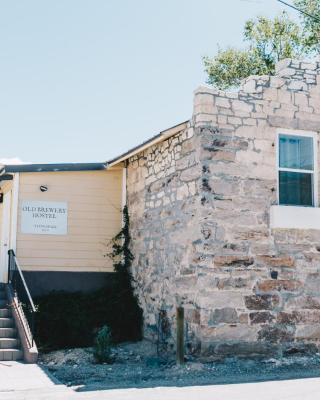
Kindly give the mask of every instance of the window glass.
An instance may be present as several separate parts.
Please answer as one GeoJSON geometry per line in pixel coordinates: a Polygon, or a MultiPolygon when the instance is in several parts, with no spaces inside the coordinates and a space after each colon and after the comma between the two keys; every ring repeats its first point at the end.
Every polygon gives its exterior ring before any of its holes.
{"type": "Polygon", "coordinates": [[[313,170],[314,166],[313,155],[313,140],[311,137],[307,137],[290,135],[279,135],[279,167],[283,168],[313,170]]]}
{"type": "Polygon", "coordinates": [[[284,171],[279,171],[279,201],[280,205],[292,205],[309,206],[313,206],[313,174],[309,173],[290,172],[284,171]]]}

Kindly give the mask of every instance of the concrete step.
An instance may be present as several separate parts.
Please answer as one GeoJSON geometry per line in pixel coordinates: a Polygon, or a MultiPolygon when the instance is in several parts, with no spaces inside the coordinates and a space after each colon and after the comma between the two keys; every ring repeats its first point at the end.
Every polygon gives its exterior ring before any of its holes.
{"type": "Polygon", "coordinates": [[[6,308],[8,307],[8,303],[7,299],[0,299],[0,308],[6,308]]]}
{"type": "Polygon", "coordinates": [[[0,349],[19,349],[20,347],[20,340],[16,338],[0,338],[0,349]]]}
{"type": "Polygon", "coordinates": [[[11,310],[10,308],[0,308],[0,318],[6,318],[11,316],[12,315],[11,310]]]}
{"type": "Polygon", "coordinates": [[[8,348],[10,349],[0,349],[0,361],[15,361],[20,360],[23,358],[23,354],[22,350],[18,349],[12,349],[8,348]]]}
{"type": "Polygon", "coordinates": [[[14,327],[13,319],[9,317],[10,318],[6,317],[0,317],[0,328],[7,328],[14,327]]]}
{"type": "Polygon", "coordinates": [[[0,328],[0,338],[15,338],[17,334],[17,332],[15,328],[10,327],[8,328],[0,328]]]}

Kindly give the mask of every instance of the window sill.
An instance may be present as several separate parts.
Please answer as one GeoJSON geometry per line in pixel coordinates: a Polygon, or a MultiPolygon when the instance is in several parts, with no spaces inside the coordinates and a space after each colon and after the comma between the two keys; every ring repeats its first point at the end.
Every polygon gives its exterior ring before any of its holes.
{"type": "Polygon", "coordinates": [[[271,229],[315,229],[320,230],[320,208],[316,207],[287,206],[278,206],[271,206],[270,211],[270,225],[271,229]]]}

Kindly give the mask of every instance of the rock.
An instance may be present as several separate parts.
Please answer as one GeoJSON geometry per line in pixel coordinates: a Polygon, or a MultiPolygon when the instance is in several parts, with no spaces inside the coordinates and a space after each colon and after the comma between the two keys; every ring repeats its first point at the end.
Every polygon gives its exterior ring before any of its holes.
{"type": "Polygon", "coordinates": [[[264,256],[259,255],[258,257],[257,255],[257,262],[268,266],[277,267],[285,267],[289,268],[294,267],[295,263],[293,258],[288,256],[276,256],[262,255],[264,256]]]}
{"type": "Polygon", "coordinates": [[[252,324],[261,324],[271,322],[274,320],[275,320],[275,316],[269,312],[255,312],[249,314],[249,317],[252,324]]]}
{"type": "Polygon", "coordinates": [[[245,303],[246,307],[250,310],[272,310],[278,306],[280,302],[279,296],[275,295],[263,294],[261,295],[255,295],[245,296],[245,303]]]}
{"type": "Polygon", "coordinates": [[[270,343],[291,342],[294,340],[295,334],[295,327],[291,325],[267,325],[262,328],[258,333],[258,339],[270,343]]]}
{"type": "Polygon", "coordinates": [[[237,312],[234,308],[232,308],[226,307],[228,308],[217,309],[211,312],[210,315],[208,325],[211,326],[217,325],[221,323],[237,323],[239,320],[237,312]]]}
{"type": "Polygon", "coordinates": [[[226,255],[228,256],[215,256],[214,259],[214,264],[216,267],[225,266],[229,266],[240,267],[242,266],[247,267],[253,264],[254,262],[253,258],[252,257],[244,256],[230,255],[226,255]]]}
{"type": "Polygon", "coordinates": [[[257,290],[261,291],[262,292],[283,291],[288,291],[292,292],[295,291],[301,287],[302,283],[293,279],[289,280],[279,280],[269,279],[271,280],[267,280],[259,281],[257,284],[257,290]]]}

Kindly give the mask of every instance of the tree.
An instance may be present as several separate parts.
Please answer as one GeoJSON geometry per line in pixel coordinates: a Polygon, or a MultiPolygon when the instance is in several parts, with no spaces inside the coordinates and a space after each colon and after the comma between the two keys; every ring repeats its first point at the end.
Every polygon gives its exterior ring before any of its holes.
{"type": "Polygon", "coordinates": [[[284,12],[272,20],[261,16],[246,22],[244,29],[244,39],[248,44],[248,48],[241,50],[230,48],[223,50],[219,49],[217,54],[214,58],[205,57],[203,58],[205,69],[208,75],[208,83],[222,89],[239,86],[241,80],[251,75],[274,74],[276,62],[284,58],[292,58],[299,57],[306,52],[304,45],[303,36],[299,25],[290,20],[286,12],[284,12]]]}
{"type": "Polygon", "coordinates": [[[306,14],[301,13],[300,16],[302,24],[303,30],[304,40],[304,44],[307,50],[314,53],[319,54],[320,52],[320,0],[294,0],[294,5],[306,14]]]}
{"type": "Polygon", "coordinates": [[[251,75],[260,75],[268,73],[267,66],[260,61],[251,50],[239,50],[235,48],[229,48],[225,50],[219,49],[218,54],[212,59],[205,56],[203,60],[208,77],[207,82],[221,89],[226,89],[230,87],[235,87],[240,85],[241,80],[251,75]]]}

